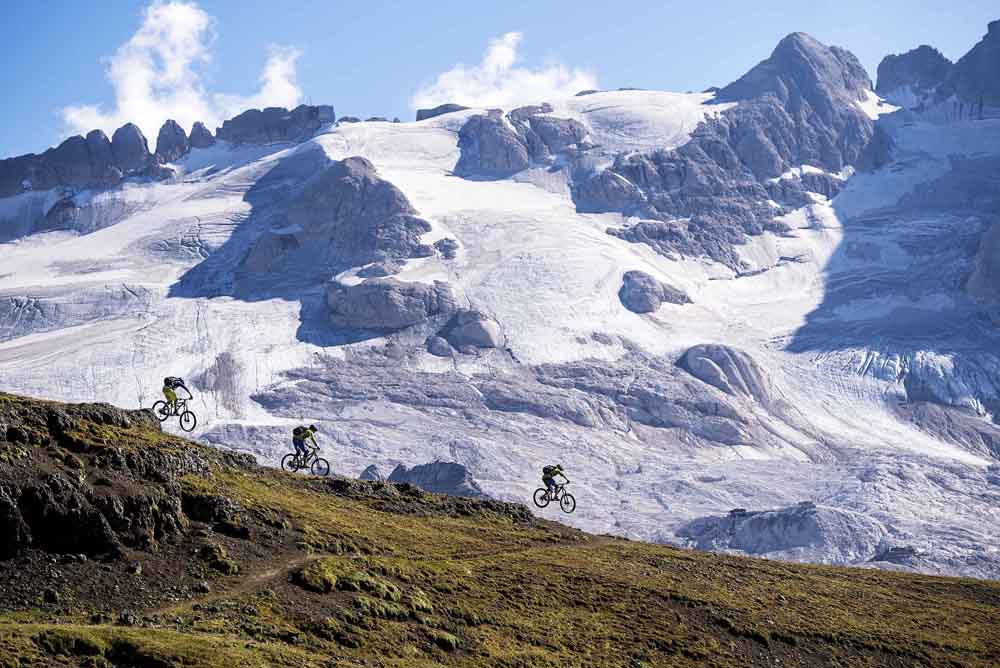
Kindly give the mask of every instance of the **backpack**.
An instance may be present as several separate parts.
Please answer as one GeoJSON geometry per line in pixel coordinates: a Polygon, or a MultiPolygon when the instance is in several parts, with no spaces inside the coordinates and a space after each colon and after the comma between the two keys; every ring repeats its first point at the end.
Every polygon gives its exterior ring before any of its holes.
{"type": "Polygon", "coordinates": [[[560,471],[559,470],[558,467],[552,465],[548,465],[543,467],[542,471],[543,473],[543,477],[550,478],[560,471]]]}
{"type": "Polygon", "coordinates": [[[304,426],[296,426],[292,432],[294,438],[301,439],[306,430],[304,426]]]}
{"type": "Polygon", "coordinates": [[[164,380],[164,386],[173,389],[184,386],[183,379],[178,377],[166,377],[164,380]]]}

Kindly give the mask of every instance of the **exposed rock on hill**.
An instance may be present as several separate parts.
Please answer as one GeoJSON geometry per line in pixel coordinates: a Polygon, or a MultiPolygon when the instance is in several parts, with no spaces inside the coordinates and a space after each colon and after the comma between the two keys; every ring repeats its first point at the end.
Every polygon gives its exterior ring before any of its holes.
{"type": "Polygon", "coordinates": [[[468,109],[468,107],[452,103],[446,103],[430,109],[419,109],[416,113],[416,121],[426,120],[440,115],[468,109]]]}
{"type": "Polygon", "coordinates": [[[922,45],[903,54],[886,56],[878,66],[876,93],[894,104],[910,108],[918,107],[929,101],[948,78],[953,64],[937,50],[927,45],[922,45]]]}
{"type": "Polygon", "coordinates": [[[190,148],[190,144],[187,136],[185,132],[175,120],[167,120],[160,129],[158,134],[156,148],[156,154],[162,158],[165,162],[174,162],[189,152],[190,148]]]}
{"type": "Polygon", "coordinates": [[[390,475],[387,481],[399,483],[409,483],[427,491],[457,496],[474,497],[480,497],[485,496],[478,484],[463,465],[451,462],[436,462],[408,468],[400,463],[390,475]]]}
{"type": "Polygon", "coordinates": [[[503,344],[503,335],[500,325],[492,318],[481,312],[473,310],[461,310],[453,316],[443,331],[444,338],[454,347],[460,350],[470,347],[475,348],[497,348],[503,344]]]}
{"type": "Polygon", "coordinates": [[[128,123],[115,131],[111,141],[112,152],[118,167],[126,174],[140,171],[146,168],[150,159],[150,154],[147,141],[140,129],[132,123],[128,123]]]}
{"type": "Polygon", "coordinates": [[[682,291],[662,283],[646,273],[639,271],[629,271],[624,274],[622,287],[619,291],[619,298],[624,306],[635,313],[646,313],[655,312],[664,302],[676,304],[682,304],[691,303],[690,298],[682,291]]]}
{"type": "Polygon", "coordinates": [[[325,123],[330,123],[334,121],[333,107],[326,105],[317,106],[301,105],[290,111],[279,107],[248,110],[231,119],[224,121],[222,126],[216,130],[216,138],[236,144],[248,143],[257,144],[265,144],[277,142],[300,142],[309,138],[325,123]]]}
{"type": "Polygon", "coordinates": [[[189,140],[191,148],[206,148],[215,144],[215,139],[210,130],[200,121],[196,121],[192,127],[189,140]]]}
{"type": "Polygon", "coordinates": [[[690,348],[682,357],[677,364],[697,378],[733,396],[744,396],[766,405],[771,402],[773,393],[770,380],[765,371],[747,354],[727,346],[717,345],[701,345],[690,348]]]}
{"type": "Polygon", "coordinates": [[[386,279],[369,279],[354,285],[345,285],[334,282],[327,289],[327,302],[330,312],[330,321],[335,327],[353,329],[396,330],[424,322],[432,317],[451,313],[458,307],[452,290],[448,284],[441,282],[431,284],[412,282],[403,282],[390,278],[386,279]]]}
{"type": "Polygon", "coordinates": [[[946,87],[948,93],[953,93],[966,104],[978,106],[980,115],[985,107],[1000,107],[1000,20],[989,22],[987,35],[956,63],[950,71],[946,87]]]}

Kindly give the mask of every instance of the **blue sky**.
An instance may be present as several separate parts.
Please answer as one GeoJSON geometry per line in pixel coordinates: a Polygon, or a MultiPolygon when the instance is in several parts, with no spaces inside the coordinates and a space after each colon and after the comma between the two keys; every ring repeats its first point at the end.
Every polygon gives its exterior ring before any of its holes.
{"type": "Polygon", "coordinates": [[[956,60],[985,34],[987,21],[1000,18],[995,0],[959,0],[947,3],[798,0],[794,2],[642,2],[509,0],[499,3],[442,0],[404,3],[329,0],[287,3],[227,0],[200,2],[188,16],[209,21],[193,44],[185,32],[168,55],[182,61],[190,45],[198,55],[178,71],[164,73],[153,98],[128,95],[129,86],[144,80],[143,61],[164,40],[147,13],[150,3],[125,1],[90,3],[55,1],[9,3],[4,12],[0,90],[7,91],[3,122],[0,126],[0,157],[40,151],[88,124],[114,126],[130,113],[146,117],[133,119],[152,128],[164,108],[182,116],[192,95],[198,98],[191,114],[222,116],[243,104],[300,100],[334,104],[338,115],[411,117],[415,95],[424,99],[473,86],[472,94],[514,99],[546,89],[563,90],[590,79],[607,88],[626,86],[682,91],[725,84],[768,55],[782,35],[802,30],[825,42],[853,50],[873,76],[880,58],[927,42],[956,60]],[[503,71],[484,80],[480,65],[493,39],[492,64],[503,71]],[[117,62],[118,98],[124,90],[127,103],[119,109],[108,71],[117,62]],[[266,65],[271,78],[260,81],[266,65]],[[137,37],[143,22],[150,30],[137,37]],[[456,72],[459,62],[470,67],[456,72]]]}

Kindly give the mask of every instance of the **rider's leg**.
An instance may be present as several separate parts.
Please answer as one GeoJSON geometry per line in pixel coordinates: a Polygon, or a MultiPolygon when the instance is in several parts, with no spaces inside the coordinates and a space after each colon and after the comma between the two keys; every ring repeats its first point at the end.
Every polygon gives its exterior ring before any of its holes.
{"type": "Polygon", "coordinates": [[[307,460],[308,455],[308,451],[305,444],[303,440],[297,439],[293,439],[293,443],[296,453],[297,458],[300,464],[304,465],[307,460]]]}
{"type": "Polygon", "coordinates": [[[556,490],[556,482],[550,478],[543,481],[545,484],[550,498],[554,498],[556,490]]]}

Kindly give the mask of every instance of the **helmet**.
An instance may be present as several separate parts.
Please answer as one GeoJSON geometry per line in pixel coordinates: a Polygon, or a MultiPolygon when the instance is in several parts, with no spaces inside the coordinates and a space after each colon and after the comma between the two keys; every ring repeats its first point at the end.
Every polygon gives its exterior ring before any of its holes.
{"type": "Polygon", "coordinates": [[[310,430],[314,431],[318,431],[317,427],[314,425],[310,425],[310,430]]]}

